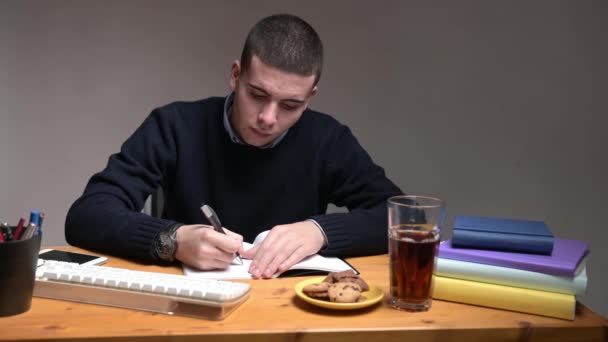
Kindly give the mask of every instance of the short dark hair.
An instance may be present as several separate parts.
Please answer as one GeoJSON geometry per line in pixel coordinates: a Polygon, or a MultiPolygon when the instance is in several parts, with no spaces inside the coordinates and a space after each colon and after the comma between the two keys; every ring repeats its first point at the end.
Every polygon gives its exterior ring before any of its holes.
{"type": "Polygon", "coordinates": [[[249,32],[241,56],[241,65],[242,71],[248,71],[253,55],[257,56],[264,63],[284,71],[304,76],[315,75],[314,85],[318,83],[321,74],[323,61],[323,48],[321,40],[316,31],[304,20],[296,16],[288,14],[276,14],[264,18],[256,23],[249,32]]]}

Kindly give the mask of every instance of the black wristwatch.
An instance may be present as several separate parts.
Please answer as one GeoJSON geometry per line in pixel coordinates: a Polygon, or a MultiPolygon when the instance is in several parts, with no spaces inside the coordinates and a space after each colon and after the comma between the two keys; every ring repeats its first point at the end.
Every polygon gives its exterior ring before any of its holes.
{"type": "Polygon", "coordinates": [[[176,223],[168,228],[159,232],[156,237],[154,241],[154,255],[161,260],[165,261],[170,262],[174,261],[174,257],[177,249],[176,232],[178,228],[182,226],[182,224],[176,223]]]}

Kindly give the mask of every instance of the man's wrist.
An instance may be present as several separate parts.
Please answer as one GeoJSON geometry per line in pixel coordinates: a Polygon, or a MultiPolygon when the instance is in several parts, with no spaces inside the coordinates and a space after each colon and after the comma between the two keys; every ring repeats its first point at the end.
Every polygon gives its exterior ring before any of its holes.
{"type": "Polygon", "coordinates": [[[322,249],[326,248],[328,245],[328,240],[326,235],[323,229],[319,223],[316,220],[312,219],[307,219],[307,221],[314,223],[321,232],[323,236],[324,242],[322,247],[320,248],[322,249]]]}

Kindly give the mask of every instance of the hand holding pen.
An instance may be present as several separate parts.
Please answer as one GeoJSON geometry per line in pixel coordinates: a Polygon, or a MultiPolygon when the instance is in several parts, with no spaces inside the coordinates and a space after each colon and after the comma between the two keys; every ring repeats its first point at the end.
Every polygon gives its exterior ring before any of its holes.
{"type": "MultiPolygon", "coordinates": [[[[206,205],[204,205],[200,208],[204,215],[209,221],[214,228],[214,230],[220,233],[225,234],[226,234],[223,229],[218,216],[217,215],[210,206],[206,205]]],[[[237,250],[236,255],[236,259],[241,266],[243,263],[242,259],[240,255],[237,250]]]]}

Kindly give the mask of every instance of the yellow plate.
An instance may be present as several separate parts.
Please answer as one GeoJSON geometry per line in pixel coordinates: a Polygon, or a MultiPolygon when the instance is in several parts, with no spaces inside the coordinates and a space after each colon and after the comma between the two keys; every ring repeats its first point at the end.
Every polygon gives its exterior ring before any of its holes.
{"type": "Polygon", "coordinates": [[[361,293],[366,298],[364,301],[353,303],[337,303],[326,300],[321,300],[312,298],[306,295],[302,291],[303,287],[310,284],[323,282],[322,281],[326,277],[317,277],[304,280],[295,285],[295,291],[297,296],[303,300],[311,304],[322,307],[327,308],[341,310],[349,310],[362,308],[373,305],[381,300],[384,294],[381,289],[371,284],[368,284],[371,290],[361,293]]]}

